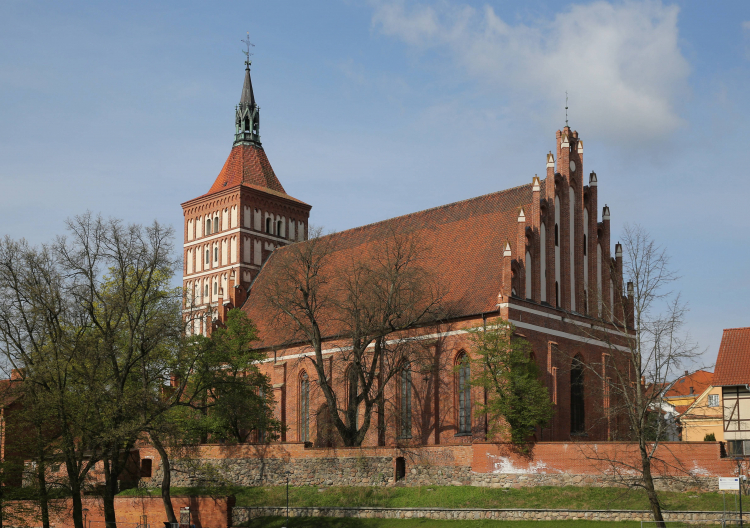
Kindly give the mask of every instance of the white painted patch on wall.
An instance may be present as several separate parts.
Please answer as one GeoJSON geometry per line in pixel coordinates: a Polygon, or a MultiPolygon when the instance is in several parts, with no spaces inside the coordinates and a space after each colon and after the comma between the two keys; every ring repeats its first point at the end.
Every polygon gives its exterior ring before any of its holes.
{"type": "Polygon", "coordinates": [[[529,463],[526,467],[515,466],[513,462],[509,457],[497,456],[488,454],[488,457],[492,460],[491,464],[493,468],[492,473],[499,474],[545,474],[553,471],[561,474],[561,470],[551,470],[544,461],[537,461],[533,463],[529,463]]]}

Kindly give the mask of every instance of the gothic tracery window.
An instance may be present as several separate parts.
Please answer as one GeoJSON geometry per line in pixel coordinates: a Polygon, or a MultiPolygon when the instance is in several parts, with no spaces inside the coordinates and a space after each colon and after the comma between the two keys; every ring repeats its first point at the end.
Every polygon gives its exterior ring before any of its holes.
{"type": "Polygon", "coordinates": [[[408,366],[402,369],[400,376],[400,405],[399,438],[411,438],[412,434],[412,395],[411,368],[408,366]]]}
{"type": "Polygon", "coordinates": [[[309,379],[307,373],[303,371],[300,377],[299,402],[299,433],[300,441],[305,442],[309,441],[309,379]]]}
{"type": "Polygon", "coordinates": [[[465,434],[471,432],[471,412],[470,367],[468,355],[462,352],[457,359],[458,370],[457,381],[458,425],[458,434],[465,434]]]}

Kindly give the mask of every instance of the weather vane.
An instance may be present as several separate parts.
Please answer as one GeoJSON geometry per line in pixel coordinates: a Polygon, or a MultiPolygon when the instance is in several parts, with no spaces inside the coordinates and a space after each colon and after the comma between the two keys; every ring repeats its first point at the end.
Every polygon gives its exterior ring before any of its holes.
{"type": "Polygon", "coordinates": [[[241,40],[241,42],[245,43],[247,47],[247,50],[242,50],[242,52],[246,55],[246,59],[245,63],[249,68],[250,64],[250,57],[253,53],[250,53],[250,46],[254,47],[254,43],[253,45],[249,40],[249,32],[247,32],[247,37],[246,41],[245,39],[241,40]]]}
{"type": "Polygon", "coordinates": [[[566,90],[566,102],[565,111],[566,123],[566,127],[568,127],[568,93],[566,90]]]}

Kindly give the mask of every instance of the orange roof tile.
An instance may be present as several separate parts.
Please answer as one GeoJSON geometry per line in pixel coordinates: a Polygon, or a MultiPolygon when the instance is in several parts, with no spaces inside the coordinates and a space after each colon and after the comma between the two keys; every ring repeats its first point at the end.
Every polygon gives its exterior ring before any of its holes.
{"type": "Polygon", "coordinates": [[[725,386],[750,384],[750,327],[742,328],[724,329],[716,364],[713,385],[718,386],[725,386]]]}
{"type": "Polygon", "coordinates": [[[703,370],[699,370],[691,374],[688,374],[677,379],[667,392],[663,395],[667,398],[682,397],[692,395],[696,397],[703,393],[706,388],[712,384],[714,374],[703,370]]]}
{"type": "MultiPolygon", "coordinates": [[[[392,231],[413,233],[425,246],[425,258],[448,293],[444,300],[452,309],[452,317],[463,317],[497,310],[497,297],[501,287],[501,268],[504,242],[509,239],[514,247],[517,239],[519,206],[528,206],[532,200],[532,185],[518,187],[442,206],[329,235],[335,237],[336,259],[343,259],[364,253],[378,241],[386,238],[392,231]]],[[[273,273],[272,267],[282,259],[273,257],[286,249],[282,247],[276,250],[259,274],[243,308],[258,327],[262,341],[261,347],[282,344],[282,337],[275,335],[272,322],[257,291],[262,290],[262,282],[273,273]]]]}
{"type": "Polygon", "coordinates": [[[210,189],[205,195],[209,195],[227,188],[244,185],[273,191],[289,198],[280,182],[276,176],[262,147],[257,145],[249,144],[240,144],[233,147],[222,169],[210,189]]]}

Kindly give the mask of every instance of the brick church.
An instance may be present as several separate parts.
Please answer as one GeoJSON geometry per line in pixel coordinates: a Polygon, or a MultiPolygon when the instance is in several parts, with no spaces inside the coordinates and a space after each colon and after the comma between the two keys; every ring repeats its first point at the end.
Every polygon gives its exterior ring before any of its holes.
{"type": "MultiPolygon", "coordinates": [[[[387,408],[379,408],[362,446],[460,444],[486,440],[487,423],[470,410],[485,395],[470,386],[458,365],[471,350],[467,330],[497,316],[509,320],[529,343],[555,408],[553,420],[533,434],[538,441],[615,440],[621,425],[609,412],[609,399],[601,379],[586,373],[575,362],[597,363],[612,350],[611,345],[583,334],[579,329],[594,326],[615,335],[621,331],[605,321],[605,314],[623,315],[622,253],[619,244],[611,255],[609,207],[599,205],[596,173],[584,174],[584,148],[578,132],[566,127],[556,132],[555,150],[546,155],[546,176],[509,189],[333,234],[349,252],[370,248],[384,232],[408,231],[426,242],[435,274],[454,308],[448,321],[418,329],[423,344],[439,368],[405,374],[391,381],[395,397],[387,408]]],[[[246,63],[244,83],[236,112],[234,141],[229,156],[207,193],[182,204],[184,215],[184,287],[196,316],[189,322],[189,331],[204,334],[225,317],[228,308],[242,307],[257,326],[268,359],[261,367],[273,383],[277,416],[287,428],[280,441],[326,446],[337,445],[325,399],[305,345],[281,339],[257,294],[287,245],[307,243],[310,205],[287,194],[261,145],[259,111],[251,83],[250,64],[246,63]]],[[[323,353],[331,367],[327,373],[335,390],[346,391],[346,378],[334,370],[340,345],[333,336],[324,335],[323,353]]]]}

